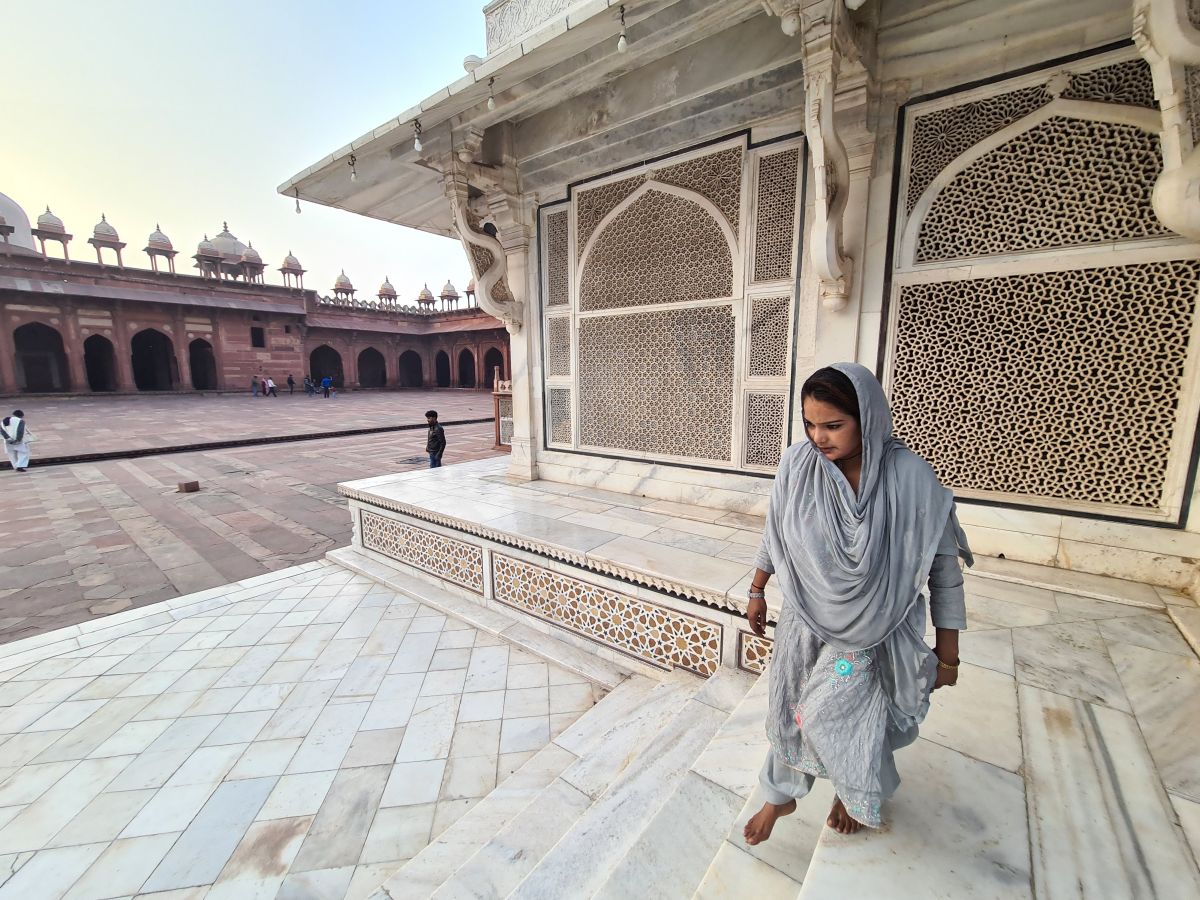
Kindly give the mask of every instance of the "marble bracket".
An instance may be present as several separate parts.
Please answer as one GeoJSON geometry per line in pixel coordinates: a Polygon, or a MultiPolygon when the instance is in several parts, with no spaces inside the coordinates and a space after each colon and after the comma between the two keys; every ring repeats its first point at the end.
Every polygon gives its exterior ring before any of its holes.
{"type": "MultiPolygon", "coordinates": [[[[499,238],[484,229],[484,216],[471,209],[468,176],[457,170],[446,179],[446,191],[455,228],[463,244],[476,284],[477,300],[482,308],[503,323],[510,334],[517,335],[522,328],[524,316],[524,303],[514,295],[508,276],[509,253],[523,248],[505,245],[499,238]]],[[[489,209],[496,208],[502,211],[506,206],[507,193],[491,185],[483,192],[489,209]]]]}
{"type": "Polygon", "coordinates": [[[804,125],[814,176],[814,212],[810,242],[810,258],[819,281],[819,293],[822,306],[835,311],[847,307],[853,262],[843,250],[843,220],[848,200],[850,180],[850,162],[842,132],[847,125],[837,120],[838,77],[845,63],[856,63],[862,58],[861,47],[844,0],[810,0],[801,7],[801,34],[805,89],[804,125]]]}
{"type": "Polygon", "coordinates": [[[1135,0],[1133,7],[1133,37],[1140,54],[1150,65],[1161,113],[1160,135],[1163,158],[1163,169],[1153,189],[1151,200],[1155,213],[1164,226],[1187,238],[1200,241],[1200,149],[1195,136],[1200,133],[1200,63],[1200,30],[1188,15],[1188,0],[1135,0]],[[1188,89],[1189,73],[1194,86],[1188,89]]]}

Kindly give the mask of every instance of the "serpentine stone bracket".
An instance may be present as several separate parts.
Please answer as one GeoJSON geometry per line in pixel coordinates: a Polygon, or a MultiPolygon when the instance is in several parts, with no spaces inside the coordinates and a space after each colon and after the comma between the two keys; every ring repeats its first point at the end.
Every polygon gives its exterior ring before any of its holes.
{"type": "Polygon", "coordinates": [[[837,81],[843,61],[856,62],[860,56],[844,0],[821,0],[804,4],[802,11],[802,29],[805,100],[804,127],[814,174],[815,212],[811,235],[811,261],[818,277],[821,302],[827,308],[840,311],[847,305],[852,262],[842,249],[843,218],[848,198],[850,172],[847,151],[835,121],[837,81]]]}
{"type": "Polygon", "coordinates": [[[1154,187],[1151,200],[1157,217],[1166,227],[1183,236],[1200,241],[1200,0],[1135,0],[1133,14],[1133,38],[1142,56],[1150,65],[1162,120],[1160,135],[1163,158],[1163,169],[1154,187]]]}
{"type": "Polygon", "coordinates": [[[503,322],[510,334],[518,334],[523,324],[524,304],[514,296],[508,281],[507,253],[500,240],[485,230],[481,217],[470,209],[469,191],[466,181],[457,177],[447,178],[449,199],[454,223],[468,257],[475,280],[476,296],[480,306],[487,312],[503,322]]]}

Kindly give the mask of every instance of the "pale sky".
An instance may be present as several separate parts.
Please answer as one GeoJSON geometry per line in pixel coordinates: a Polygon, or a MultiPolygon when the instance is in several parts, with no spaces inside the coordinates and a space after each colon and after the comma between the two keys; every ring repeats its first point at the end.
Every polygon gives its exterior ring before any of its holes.
{"type": "Polygon", "coordinates": [[[62,0],[56,4],[6,2],[1,16],[4,80],[0,92],[0,189],[24,208],[32,223],[48,204],[73,235],[71,258],[95,261],[93,248],[85,243],[103,212],[126,243],[125,264],[149,268],[145,241],[157,222],[175,245],[177,270],[196,275],[191,257],[204,234],[215,236],[225,219],[238,239],[252,243],[268,265],[267,283],[281,284],[278,268],[290,249],[306,268],[305,285],[326,295],[343,266],[361,296],[373,296],[386,274],[406,302],[427,282],[435,294],[449,277],[461,292],[471,275],[459,242],[301,201],[302,215],[274,188],[291,176],[463,75],[462,60],[468,54],[484,55],[483,0],[111,0],[62,0]]]}

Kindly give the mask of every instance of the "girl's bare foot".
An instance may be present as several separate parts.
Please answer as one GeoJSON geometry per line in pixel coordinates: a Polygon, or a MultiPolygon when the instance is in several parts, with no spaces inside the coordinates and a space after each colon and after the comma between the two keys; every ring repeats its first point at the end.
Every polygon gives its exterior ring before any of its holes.
{"type": "Polygon", "coordinates": [[[836,797],[827,820],[826,824],[841,834],[852,834],[858,832],[864,826],[848,814],[841,799],[836,797]]]}
{"type": "Polygon", "coordinates": [[[764,803],[762,809],[749,820],[744,828],[744,838],[747,844],[754,845],[765,841],[770,837],[775,821],[779,818],[793,813],[796,808],[796,801],[793,799],[782,805],[776,805],[769,803],[764,803]]]}

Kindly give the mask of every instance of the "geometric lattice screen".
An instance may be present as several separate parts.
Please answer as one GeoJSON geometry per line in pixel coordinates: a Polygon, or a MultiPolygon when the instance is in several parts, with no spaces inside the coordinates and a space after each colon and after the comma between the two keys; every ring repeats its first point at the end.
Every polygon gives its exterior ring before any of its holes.
{"type": "Polygon", "coordinates": [[[1200,275],[1200,261],[1175,261],[904,286],[900,292],[894,360],[893,411],[896,427],[914,451],[931,460],[944,482],[957,488],[1152,508],[1160,506],[1200,275]]]}
{"type": "Polygon", "coordinates": [[[1164,519],[1181,503],[1182,469],[1189,452],[1178,413],[1195,402],[1185,394],[1185,372],[1200,291],[1200,266],[1157,220],[1149,199],[1161,166],[1153,92],[1148,65],[1128,49],[1047,71],[1030,73],[991,86],[989,95],[946,96],[906,109],[886,372],[897,433],[932,464],[945,484],[963,494],[1061,509],[1118,512],[1139,519],[1164,519]]]}
{"type": "Polygon", "coordinates": [[[774,470],[786,439],[791,375],[793,302],[800,222],[799,176],[804,159],[798,140],[753,149],[740,137],[638,167],[636,171],[575,185],[567,202],[543,209],[540,228],[544,310],[543,333],[544,419],[548,444],[641,459],[663,458],[734,469],[774,470]]]}

